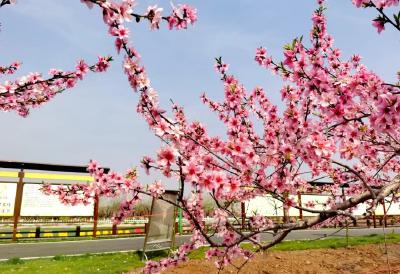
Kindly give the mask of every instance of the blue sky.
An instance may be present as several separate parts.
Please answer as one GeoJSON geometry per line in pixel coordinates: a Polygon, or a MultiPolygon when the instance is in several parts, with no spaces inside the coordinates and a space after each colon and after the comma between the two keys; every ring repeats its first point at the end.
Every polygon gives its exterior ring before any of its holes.
{"type": "MultiPolygon", "coordinates": [[[[80,57],[93,64],[97,55],[112,54],[116,58],[107,74],[91,74],[75,88],[66,92],[40,108],[32,110],[29,118],[22,118],[13,113],[0,113],[0,159],[21,161],[44,162],[77,165],[86,164],[89,159],[96,159],[105,166],[121,171],[138,164],[143,155],[155,155],[155,151],[160,145],[158,139],[152,135],[144,121],[135,111],[137,96],[131,90],[121,69],[121,58],[115,55],[113,43],[102,20],[99,8],[89,10],[77,0],[19,0],[17,5],[0,8],[0,20],[2,27],[0,34],[0,64],[6,64],[17,59],[24,63],[19,75],[34,71],[46,73],[49,68],[71,69],[80,57]]],[[[204,91],[214,98],[222,98],[223,88],[213,68],[214,57],[221,56],[231,65],[231,71],[250,89],[262,84],[275,103],[279,104],[280,81],[256,64],[253,60],[255,49],[262,45],[277,59],[281,58],[283,45],[299,35],[308,36],[311,23],[310,17],[315,5],[313,0],[282,1],[219,0],[215,1],[188,1],[184,2],[197,7],[199,19],[196,25],[184,31],[169,31],[165,28],[159,31],[150,31],[147,23],[129,24],[135,45],[141,54],[153,84],[159,93],[163,107],[168,109],[170,97],[185,108],[189,119],[200,120],[209,126],[211,134],[224,134],[223,128],[208,109],[200,103],[199,96],[204,91]]],[[[328,4],[328,31],[335,36],[336,45],[341,49],[345,57],[358,52],[368,67],[389,81],[393,81],[400,64],[399,45],[399,35],[390,29],[379,36],[370,24],[375,12],[353,8],[350,0],[330,0],[328,4]]],[[[141,12],[150,4],[157,3],[169,12],[170,1],[141,1],[135,10],[141,12]]]]}

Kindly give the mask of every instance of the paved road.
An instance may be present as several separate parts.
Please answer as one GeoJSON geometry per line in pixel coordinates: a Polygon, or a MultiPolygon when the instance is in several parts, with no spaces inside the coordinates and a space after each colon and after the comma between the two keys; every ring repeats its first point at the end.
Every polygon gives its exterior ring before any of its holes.
{"type": "MultiPolygon", "coordinates": [[[[68,255],[92,253],[127,251],[140,250],[143,245],[144,237],[140,237],[136,238],[126,238],[73,241],[53,242],[31,243],[22,243],[0,244],[0,261],[14,257],[26,258],[54,256],[59,255],[68,255]]],[[[320,230],[304,230],[294,231],[289,234],[286,239],[289,240],[298,240],[315,239],[327,236],[334,237],[345,236],[345,231],[344,229],[337,233],[335,233],[338,229],[322,229],[320,230]]],[[[383,228],[370,229],[364,228],[366,229],[349,229],[349,236],[360,236],[374,234],[383,234],[383,228]]],[[[181,244],[189,239],[190,235],[177,236],[177,245],[181,244]]],[[[396,233],[400,233],[400,227],[395,227],[386,229],[387,233],[394,231],[396,233]]],[[[262,237],[264,241],[272,238],[271,234],[263,234],[262,237]]]]}

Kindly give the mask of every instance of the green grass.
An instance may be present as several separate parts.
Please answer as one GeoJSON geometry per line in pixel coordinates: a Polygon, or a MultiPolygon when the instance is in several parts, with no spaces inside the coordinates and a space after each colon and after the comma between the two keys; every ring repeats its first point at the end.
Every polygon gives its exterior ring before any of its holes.
{"type": "MultiPolygon", "coordinates": [[[[0,263],[0,273],[83,273],[122,273],[137,268],[142,267],[143,263],[138,252],[130,252],[128,253],[120,253],[96,255],[72,256],[62,256],[58,255],[51,259],[22,260],[18,258],[12,258],[5,262],[0,263]]],[[[338,248],[347,246],[347,242],[346,238],[338,238],[340,237],[317,240],[299,241],[285,241],[270,249],[273,250],[287,251],[291,250],[301,250],[325,248],[338,248]]],[[[374,244],[383,243],[384,235],[374,235],[359,237],[349,237],[348,242],[349,246],[353,246],[367,244],[374,244]]],[[[189,254],[190,259],[202,259],[208,247],[203,247],[189,254]]],[[[393,243],[400,242],[400,234],[389,233],[386,237],[388,243],[393,243]]],[[[159,252],[153,253],[150,259],[157,260],[163,257],[167,256],[167,252],[159,252]]],[[[253,249],[252,244],[243,244],[244,248],[253,249]]]]}
{"type": "Polygon", "coordinates": [[[70,256],[57,256],[52,259],[45,259],[23,260],[16,258],[9,259],[9,260],[0,264],[0,273],[74,273],[79,274],[98,273],[102,273],[106,274],[110,273],[121,273],[143,266],[138,254],[135,251],[130,253],[121,253],[98,255],[70,256]]]}
{"type": "MultiPolygon", "coordinates": [[[[347,242],[346,238],[342,237],[338,237],[336,238],[329,238],[320,240],[298,241],[287,241],[283,242],[278,245],[274,246],[271,250],[279,250],[283,251],[298,250],[317,249],[324,248],[339,248],[347,246],[347,242]]],[[[384,235],[372,235],[360,237],[348,237],[348,245],[351,246],[361,245],[368,244],[376,244],[384,242],[384,235]]],[[[387,242],[390,243],[400,242],[400,234],[390,233],[386,235],[387,242]]]]}
{"type": "MultiPolygon", "coordinates": [[[[269,250],[274,251],[274,250],[279,251],[308,250],[306,249],[334,249],[343,247],[347,247],[347,241],[345,237],[334,237],[330,238],[316,240],[294,240],[285,241],[269,249],[269,250]]],[[[384,242],[384,235],[370,234],[372,235],[357,237],[348,237],[348,245],[353,246],[369,244],[376,244],[384,242]]],[[[204,258],[204,253],[209,248],[205,247],[199,248],[201,249],[196,250],[188,256],[192,259],[200,259],[204,258]]],[[[389,233],[385,236],[388,243],[395,243],[400,242],[400,234],[389,233]]],[[[249,250],[255,250],[252,244],[246,243],[242,245],[242,247],[249,250]]]]}

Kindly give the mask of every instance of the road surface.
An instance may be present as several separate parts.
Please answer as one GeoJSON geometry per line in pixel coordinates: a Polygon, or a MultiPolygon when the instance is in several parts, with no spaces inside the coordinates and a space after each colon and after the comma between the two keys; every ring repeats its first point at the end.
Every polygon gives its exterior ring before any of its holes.
{"type": "MultiPolygon", "coordinates": [[[[51,242],[20,243],[0,244],[0,260],[4,260],[15,257],[24,258],[51,257],[58,255],[73,255],[91,253],[118,252],[123,251],[133,251],[142,249],[144,237],[138,237],[136,238],[128,238],[106,239],[73,241],[51,242]]],[[[293,231],[287,236],[286,240],[298,240],[317,239],[326,236],[334,237],[345,236],[345,229],[335,233],[338,229],[322,229],[320,230],[303,230],[293,231]]],[[[383,234],[383,228],[363,228],[361,229],[349,229],[349,236],[359,236],[375,234],[383,234]]],[[[188,240],[190,235],[176,236],[177,245],[179,245],[188,240]]],[[[400,233],[400,227],[391,227],[386,229],[387,233],[395,232],[400,233]]],[[[262,240],[272,239],[270,234],[262,234],[262,240]]]]}

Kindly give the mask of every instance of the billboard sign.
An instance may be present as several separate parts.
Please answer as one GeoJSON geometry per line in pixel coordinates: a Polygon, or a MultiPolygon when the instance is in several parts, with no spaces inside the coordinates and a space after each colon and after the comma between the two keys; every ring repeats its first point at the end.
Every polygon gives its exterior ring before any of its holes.
{"type": "MultiPolygon", "coordinates": [[[[176,208],[174,205],[162,200],[153,198],[150,217],[146,234],[143,251],[144,252],[168,249],[172,248],[174,244],[175,234],[175,230],[176,208]]],[[[177,202],[178,192],[176,191],[166,191],[162,196],[163,198],[175,203],[177,202]]]]}
{"type": "Polygon", "coordinates": [[[266,195],[264,196],[258,196],[246,202],[245,208],[246,212],[246,216],[249,217],[255,215],[255,214],[263,216],[275,216],[273,217],[283,216],[283,204],[280,200],[275,199],[270,195],[266,195]]]}
{"type": "MultiPolygon", "coordinates": [[[[34,184],[24,183],[21,210],[21,216],[28,217],[40,216],[43,217],[47,216],[51,217],[70,216],[83,216],[88,217],[93,216],[93,202],[85,206],[81,204],[73,206],[63,204],[58,198],[58,196],[52,195],[45,195],[40,190],[42,184],[34,184]]],[[[0,216],[13,216],[16,191],[16,183],[6,183],[0,182],[0,216]]],[[[57,185],[52,186],[57,188],[57,185]]]]}
{"type": "Polygon", "coordinates": [[[17,184],[15,183],[0,183],[0,216],[13,216],[14,204],[15,200],[16,188],[17,184]]]}
{"type": "MultiPolygon", "coordinates": [[[[255,197],[245,202],[245,209],[246,217],[250,217],[256,214],[271,217],[283,217],[283,203],[269,195],[255,197]]],[[[313,203],[314,207],[311,209],[319,210],[323,210],[331,208],[327,204],[329,199],[334,197],[328,195],[318,194],[301,194],[302,207],[307,208],[307,203],[313,203]]],[[[385,199],[385,206],[387,211],[387,215],[400,215],[400,203],[390,203],[392,196],[390,196],[385,199]]],[[[362,203],[351,209],[352,215],[357,216],[361,216],[365,214],[368,207],[367,203],[362,203]]],[[[290,206],[289,211],[289,216],[293,217],[297,217],[300,215],[298,209],[290,206]]],[[[376,206],[375,215],[384,215],[384,210],[382,204],[380,203],[376,206]]],[[[317,216],[319,213],[313,213],[303,210],[301,214],[305,217],[317,216]]],[[[289,195],[294,201],[298,202],[298,198],[294,195],[289,195]]],[[[339,203],[340,203],[343,198],[339,196],[335,196],[339,203]]],[[[346,197],[347,200],[350,197],[346,197]]]]}

